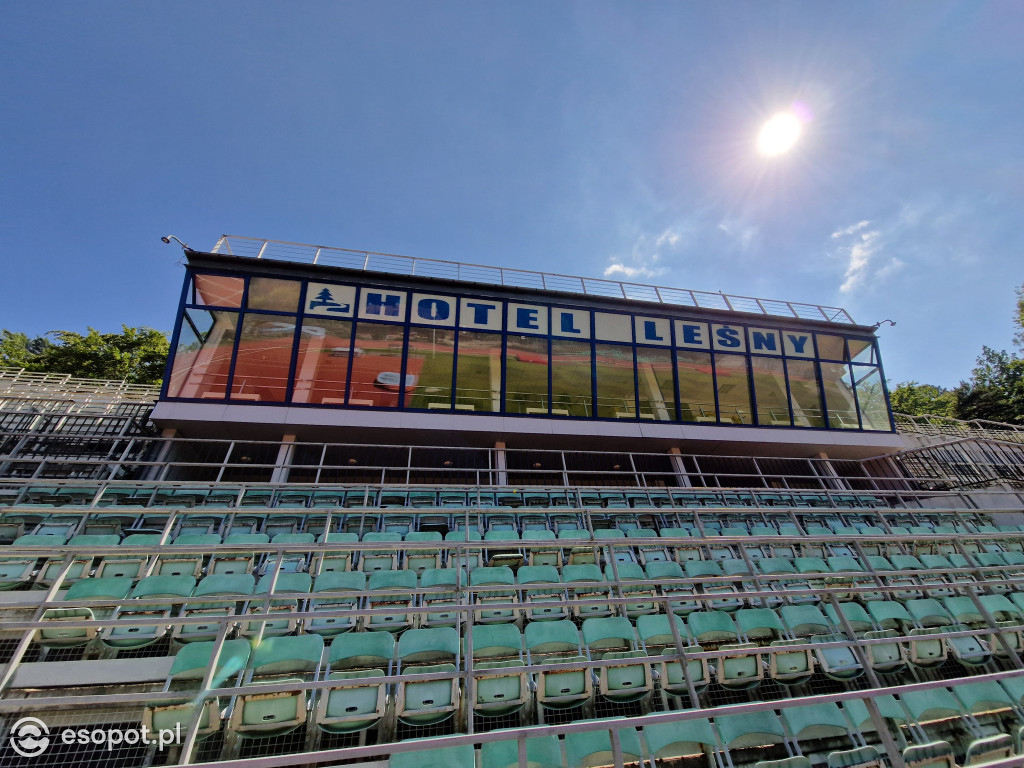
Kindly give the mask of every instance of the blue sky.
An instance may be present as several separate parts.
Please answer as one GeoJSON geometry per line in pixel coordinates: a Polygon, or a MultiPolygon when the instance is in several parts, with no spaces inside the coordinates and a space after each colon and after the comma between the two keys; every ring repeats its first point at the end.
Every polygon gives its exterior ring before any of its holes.
{"type": "Polygon", "coordinates": [[[35,335],[54,329],[117,331],[121,322],[169,330],[181,283],[180,251],[159,241],[168,232],[206,250],[224,233],[633,281],[846,307],[858,322],[897,321],[881,333],[883,359],[891,382],[913,379],[950,386],[967,376],[982,345],[1010,348],[1015,286],[1024,282],[1021,236],[1024,203],[1024,4],[1017,2],[520,2],[91,3],[7,3],[0,23],[0,256],[4,286],[0,326],[35,335]],[[772,159],[758,155],[754,141],[763,121],[798,101],[810,119],[793,151],[772,159]]]}

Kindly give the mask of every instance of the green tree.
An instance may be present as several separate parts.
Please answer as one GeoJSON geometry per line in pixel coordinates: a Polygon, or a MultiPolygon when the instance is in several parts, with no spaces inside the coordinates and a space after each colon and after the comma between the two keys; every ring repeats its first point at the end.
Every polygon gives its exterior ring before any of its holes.
{"type": "Polygon", "coordinates": [[[997,351],[986,346],[978,359],[970,380],[961,384],[957,391],[957,417],[964,419],[983,419],[1024,425],[1024,359],[1005,351],[997,351]]]}
{"type": "Polygon", "coordinates": [[[44,337],[29,338],[26,334],[3,329],[0,333],[0,366],[10,366],[32,370],[38,370],[40,357],[52,344],[44,337]]]}
{"type": "Polygon", "coordinates": [[[150,328],[122,326],[122,332],[102,334],[90,326],[86,335],[64,330],[52,331],[49,335],[56,337],[57,343],[49,346],[40,356],[40,370],[70,374],[82,377],[124,380],[130,383],[151,384],[161,380],[169,351],[169,341],[163,333],[150,328]]]}
{"type": "Polygon", "coordinates": [[[916,416],[929,415],[955,417],[957,412],[957,392],[929,384],[921,384],[915,381],[900,383],[890,391],[890,400],[893,412],[916,416]]]}

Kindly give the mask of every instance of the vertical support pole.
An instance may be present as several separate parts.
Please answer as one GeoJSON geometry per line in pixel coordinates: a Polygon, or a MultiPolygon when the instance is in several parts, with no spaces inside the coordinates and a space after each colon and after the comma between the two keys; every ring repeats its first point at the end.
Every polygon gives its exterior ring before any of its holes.
{"type": "Polygon", "coordinates": [[[282,440],[271,476],[270,482],[276,485],[283,484],[287,482],[294,451],[296,435],[292,434],[287,434],[282,436],[282,440]]]}
{"type": "Polygon", "coordinates": [[[494,444],[494,453],[497,485],[503,487],[508,485],[508,478],[506,456],[506,446],[505,442],[499,441],[494,444]]]}
{"type": "Polygon", "coordinates": [[[675,476],[680,487],[693,487],[686,469],[679,447],[674,446],[669,449],[669,456],[675,476]]]}

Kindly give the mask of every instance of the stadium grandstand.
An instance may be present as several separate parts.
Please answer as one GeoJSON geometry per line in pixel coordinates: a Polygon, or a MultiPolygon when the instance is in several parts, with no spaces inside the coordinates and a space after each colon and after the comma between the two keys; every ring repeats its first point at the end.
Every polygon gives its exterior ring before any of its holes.
{"type": "Polygon", "coordinates": [[[209,252],[190,250],[162,389],[0,369],[0,766],[104,766],[190,765],[535,768],[618,766],[728,768],[933,768],[1024,763],[1024,448],[1019,427],[891,414],[875,331],[838,308],[226,236],[209,252]]]}

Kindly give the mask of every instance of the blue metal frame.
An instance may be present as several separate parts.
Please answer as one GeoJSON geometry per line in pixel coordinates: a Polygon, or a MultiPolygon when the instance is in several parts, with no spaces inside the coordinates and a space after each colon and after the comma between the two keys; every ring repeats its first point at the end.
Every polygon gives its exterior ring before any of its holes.
{"type": "MultiPolygon", "coordinates": [[[[843,339],[843,361],[819,357],[818,330],[808,329],[815,357],[792,358],[813,363],[823,414],[823,427],[795,426],[789,368],[790,357],[783,348],[778,356],[753,354],[749,348],[750,327],[764,327],[764,323],[740,322],[725,323],[742,331],[746,344],[743,352],[716,351],[712,334],[707,348],[678,347],[674,317],[669,317],[671,345],[644,344],[637,341],[635,313],[587,308],[591,331],[589,338],[555,335],[549,319],[546,333],[521,334],[545,339],[547,351],[547,417],[553,418],[553,366],[551,360],[554,340],[588,342],[590,349],[590,392],[592,415],[587,417],[567,416],[561,418],[620,422],[624,419],[597,417],[598,389],[595,356],[597,343],[632,347],[635,420],[640,420],[640,395],[637,356],[640,348],[667,349],[671,355],[673,372],[674,418],[660,423],[699,423],[683,419],[683,400],[678,365],[678,352],[698,351],[708,355],[711,365],[711,376],[717,424],[726,426],[787,428],[780,425],[761,424],[757,409],[757,394],[753,378],[753,361],[759,357],[782,359],[789,415],[789,428],[836,430],[830,423],[828,400],[821,367],[822,363],[845,364],[847,374],[853,381],[854,367],[878,369],[888,412],[890,431],[896,431],[876,338],[846,335],[835,328],[825,332],[843,339]],[[751,410],[751,424],[736,424],[722,419],[718,382],[717,359],[719,354],[742,355],[747,362],[747,387],[751,410]],[[631,317],[630,343],[595,338],[595,320],[598,310],[631,317]],[[853,364],[849,344],[851,339],[869,342],[875,362],[853,364]]],[[[295,322],[285,399],[266,404],[286,404],[307,407],[338,407],[319,403],[292,403],[303,328],[310,318],[332,318],[303,312],[310,280],[279,278],[300,283],[299,305],[295,312],[271,310],[251,310],[247,307],[251,276],[232,271],[189,267],[182,289],[161,395],[162,399],[195,401],[199,398],[169,398],[167,394],[185,312],[192,308],[237,312],[238,323],[228,371],[225,400],[229,401],[236,371],[239,346],[245,318],[251,314],[294,318],[295,322]],[[197,273],[239,278],[244,280],[241,307],[224,307],[194,304],[188,293],[197,273]]],[[[359,317],[358,309],[364,291],[371,286],[356,284],[355,303],[351,317],[333,319],[350,321],[349,356],[346,368],[345,403],[351,399],[355,341],[358,328],[362,323],[402,326],[400,381],[397,406],[359,406],[383,411],[400,410],[423,411],[405,405],[410,333],[412,328],[444,328],[454,334],[449,406],[454,411],[458,382],[458,348],[461,331],[499,335],[502,365],[500,410],[480,413],[505,416],[534,417],[534,415],[507,411],[507,382],[508,326],[507,309],[502,308],[501,329],[461,328],[463,294],[430,290],[433,294],[452,298],[455,309],[454,324],[443,326],[414,322],[412,291],[405,287],[380,288],[405,292],[408,297],[402,317],[379,320],[359,317]]],[[[858,421],[857,431],[885,431],[865,429],[857,387],[854,383],[853,395],[858,421]]],[[[550,309],[584,309],[575,305],[543,302],[550,309]]],[[[490,299],[506,307],[508,300],[490,299]]],[[[784,339],[785,329],[776,328],[780,338],[784,339]]],[[[703,323],[714,324],[708,319],[694,319],[703,323]]]]}

